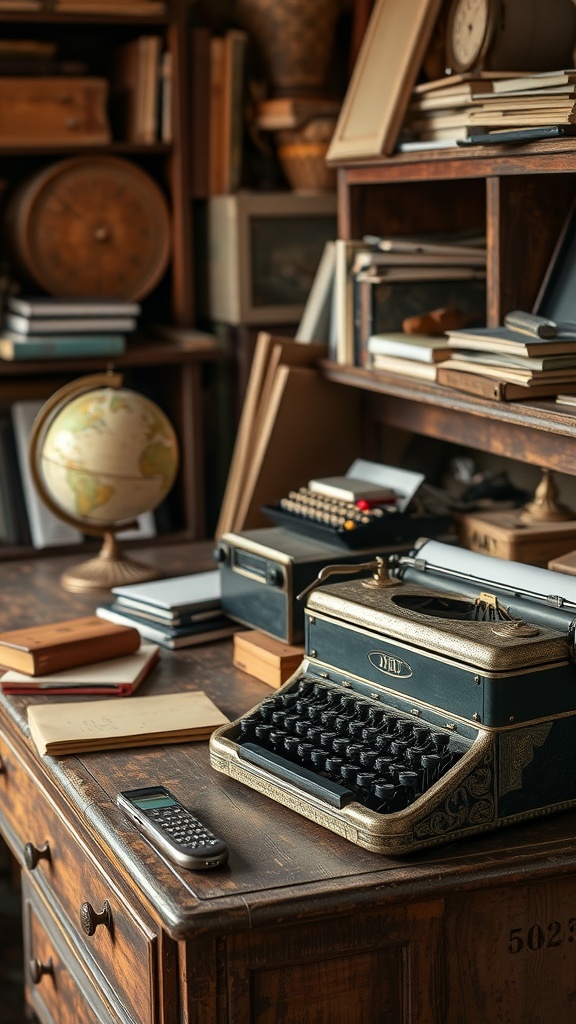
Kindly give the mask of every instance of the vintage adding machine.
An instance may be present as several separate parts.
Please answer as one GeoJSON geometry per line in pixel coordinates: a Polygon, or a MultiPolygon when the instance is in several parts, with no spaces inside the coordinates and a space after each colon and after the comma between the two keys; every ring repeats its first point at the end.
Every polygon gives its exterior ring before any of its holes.
{"type": "Polygon", "coordinates": [[[305,616],[305,657],[293,677],[239,720],[218,729],[210,740],[211,765],[370,851],[398,856],[576,805],[576,670],[574,662],[576,611],[576,578],[426,540],[408,555],[366,563],[367,578],[325,583],[332,576],[352,571],[347,565],[321,569],[316,589],[308,588],[305,616]]]}

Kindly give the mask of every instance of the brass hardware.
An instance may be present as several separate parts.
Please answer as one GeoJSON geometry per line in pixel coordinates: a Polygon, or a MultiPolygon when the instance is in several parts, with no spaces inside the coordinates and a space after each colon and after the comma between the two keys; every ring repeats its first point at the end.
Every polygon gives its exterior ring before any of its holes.
{"type": "Polygon", "coordinates": [[[515,721],[515,716],[511,715],[510,717],[509,715],[509,721],[510,723],[514,723],[515,721]]]}
{"type": "Polygon", "coordinates": [[[374,571],[372,580],[362,581],[363,585],[375,588],[381,588],[398,585],[401,581],[390,577],[388,570],[388,561],[378,556],[373,561],[347,565],[330,565],[322,568],[315,579],[297,595],[296,600],[300,601],[330,576],[335,575],[355,574],[364,571],[374,571]]]}
{"type": "Polygon", "coordinates": [[[479,722],[480,722],[480,716],[478,712],[474,712],[472,716],[473,720],[479,722]]]}
{"type": "Polygon", "coordinates": [[[557,501],[557,489],[551,473],[549,469],[543,469],[541,479],[534,493],[533,499],[523,507],[520,517],[521,521],[527,523],[538,521],[550,522],[574,519],[574,512],[557,501]]]}
{"type": "Polygon", "coordinates": [[[317,652],[315,649],[311,649],[310,652],[310,657],[315,658],[317,657],[317,652]]]}
{"type": "Polygon", "coordinates": [[[381,589],[399,585],[400,581],[390,576],[389,571],[389,561],[377,556],[374,564],[375,570],[374,574],[370,580],[362,581],[362,586],[368,587],[374,589],[381,589]]]}
{"type": "Polygon", "coordinates": [[[80,920],[82,929],[88,936],[92,936],[95,932],[97,927],[102,924],[107,928],[110,928],[112,920],[110,904],[106,899],[103,905],[102,911],[98,914],[89,902],[83,902],[80,909],[80,920]]]}
{"type": "Polygon", "coordinates": [[[36,958],[30,958],[29,965],[30,976],[34,985],[38,985],[45,974],[54,975],[53,963],[51,958],[45,963],[36,958]]]}
{"type": "Polygon", "coordinates": [[[25,844],[24,851],[24,857],[26,866],[30,871],[34,870],[41,859],[51,860],[51,853],[49,844],[47,841],[42,847],[37,847],[29,842],[25,844]]]}

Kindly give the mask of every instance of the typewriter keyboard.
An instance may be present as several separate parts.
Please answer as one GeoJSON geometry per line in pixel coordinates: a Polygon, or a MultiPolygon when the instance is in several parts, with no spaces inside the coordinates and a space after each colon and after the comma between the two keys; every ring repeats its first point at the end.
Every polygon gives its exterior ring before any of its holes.
{"type": "MultiPolygon", "coordinates": [[[[313,535],[321,536],[326,540],[335,537],[354,547],[369,547],[381,540],[388,531],[391,520],[397,513],[397,507],[394,503],[362,508],[352,501],[346,501],[322,495],[304,487],[292,491],[275,506],[265,508],[266,513],[281,525],[313,535]]],[[[361,506],[369,504],[361,502],[361,506]]]]}
{"type": "Polygon", "coordinates": [[[372,700],[312,676],[303,675],[296,690],[280,692],[265,701],[240,721],[239,756],[337,807],[356,801],[373,810],[383,813],[399,811],[412,803],[451,768],[466,751],[457,746],[451,734],[380,705],[372,700]]]}

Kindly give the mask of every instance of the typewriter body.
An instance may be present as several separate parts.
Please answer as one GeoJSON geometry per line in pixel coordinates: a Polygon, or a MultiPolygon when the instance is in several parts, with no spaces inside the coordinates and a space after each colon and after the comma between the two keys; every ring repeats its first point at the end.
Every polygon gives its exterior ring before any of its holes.
{"type": "Polygon", "coordinates": [[[434,541],[423,541],[408,555],[393,557],[389,572],[385,560],[376,558],[365,578],[326,583],[333,567],[321,571],[322,583],[308,594],[305,611],[305,657],[289,681],[241,718],[217,730],[210,739],[211,765],[366,849],[386,855],[401,855],[576,805],[576,669],[574,665],[574,623],[576,619],[576,577],[486,556],[434,541]]]}

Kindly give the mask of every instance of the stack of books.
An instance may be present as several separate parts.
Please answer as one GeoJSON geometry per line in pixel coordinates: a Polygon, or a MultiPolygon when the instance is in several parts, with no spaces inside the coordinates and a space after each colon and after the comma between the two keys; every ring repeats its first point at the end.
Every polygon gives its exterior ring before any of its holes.
{"type": "Polygon", "coordinates": [[[520,75],[500,72],[482,72],[451,76],[417,85],[414,89],[404,124],[399,148],[406,150],[427,145],[453,145],[478,133],[545,128],[553,126],[569,126],[576,123],[576,68],[520,75]]]}
{"type": "Polygon", "coordinates": [[[81,618],[19,628],[0,634],[0,686],[5,693],[47,695],[128,695],[134,692],[158,661],[159,649],[157,645],[140,642],[138,631],[134,628],[108,623],[95,616],[86,616],[81,618]]]}
{"type": "Polygon", "coordinates": [[[371,335],[367,342],[368,366],[375,370],[407,376],[424,380],[436,381],[438,364],[450,357],[451,353],[446,335],[418,334],[411,334],[403,332],[389,332],[371,335]]]}
{"type": "Polygon", "coordinates": [[[568,325],[551,338],[535,337],[506,326],[446,331],[449,357],[437,365],[437,383],[476,395],[504,400],[555,396],[560,393],[576,393],[576,325],[568,325]]]}
{"type": "Polygon", "coordinates": [[[7,360],[48,359],[83,356],[120,355],[126,350],[126,335],[135,330],[141,309],[138,303],[116,299],[100,298],[89,299],[71,298],[10,296],[7,301],[0,341],[0,358],[7,360]]]}
{"type": "Polygon", "coordinates": [[[231,636],[239,627],[222,612],[221,604],[220,570],[212,571],[114,587],[112,591],[113,599],[99,606],[95,611],[99,617],[120,625],[135,627],[142,638],[171,649],[190,646],[231,636]]]}

